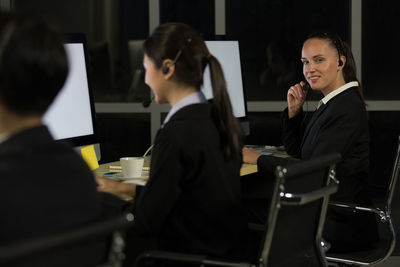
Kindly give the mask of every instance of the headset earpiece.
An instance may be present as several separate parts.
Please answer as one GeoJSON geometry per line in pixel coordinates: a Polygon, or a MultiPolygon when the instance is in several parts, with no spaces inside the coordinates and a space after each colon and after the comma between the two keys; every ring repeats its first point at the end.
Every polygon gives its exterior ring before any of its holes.
{"type": "Polygon", "coordinates": [[[339,58],[338,65],[339,66],[343,66],[343,61],[340,59],[339,58]]]}
{"type": "Polygon", "coordinates": [[[164,66],[162,69],[162,73],[164,74],[168,74],[169,72],[169,66],[164,66]]]}
{"type": "Polygon", "coordinates": [[[176,64],[176,63],[180,56],[182,52],[182,50],[179,50],[177,54],[174,59],[170,65],[171,66],[166,66],[162,67],[162,73],[164,74],[168,74],[170,70],[170,68],[169,67],[176,64]]]}

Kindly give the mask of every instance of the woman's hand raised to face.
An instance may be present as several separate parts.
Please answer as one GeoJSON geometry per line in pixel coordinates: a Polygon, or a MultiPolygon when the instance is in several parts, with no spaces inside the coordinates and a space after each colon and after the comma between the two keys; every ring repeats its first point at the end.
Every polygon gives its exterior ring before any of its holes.
{"type": "Polygon", "coordinates": [[[292,118],[300,112],[301,110],[307,95],[307,91],[303,90],[301,87],[305,85],[304,81],[294,85],[290,87],[287,94],[288,110],[288,114],[289,118],[292,118]]]}

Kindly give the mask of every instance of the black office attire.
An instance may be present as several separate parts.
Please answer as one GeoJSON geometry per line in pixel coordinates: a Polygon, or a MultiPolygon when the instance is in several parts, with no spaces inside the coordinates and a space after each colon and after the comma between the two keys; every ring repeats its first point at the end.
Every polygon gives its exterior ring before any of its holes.
{"type": "MultiPolygon", "coordinates": [[[[283,114],[283,143],[288,154],[297,158],[306,159],[314,158],[328,153],[339,152],[343,159],[336,165],[336,177],[340,182],[338,192],[331,196],[331,200],[349,203],[370,204],[370,200],[366,194],[367,179],[369,174],[369,130],[366,109],[357,92],[357,87],[352,87],[335,96],[326,103],[321,105],[313,114],[308,124],[304,125],[303,120],[306,113],[302,112],[289,120],[287,108],[283,114]]],[[[329,207],[323,237],[332,243],[332,250],[351,250],[365,246],[377,238],[375,219],[364,214],[357,215],[337,210],[329,207]]],[[[283,160],[268,156],[261,156],[258,161],[260,168],[271,171],[277,164],[283,160]]]]}
{"type": "Polygon", "coordinates": [[[24,130],[11,136],[0,144],[0,242],[2,246],[10,243],[27,239],[64,232],[69,229],[89,223],[99,219],[100,209],[95,182],[92,173],[80,156],[67,145],[55,142],[45,126],[39,126],[24,130]]]}
{"type": "Polygon", "coordinates": [[[228,160],[224,158],[221,145],[219,133],[212,118],[211,109],[211,104],[192,104],[177,111],[157,134],[152,154],[150,176],[149,180],[138,197],[135,207],[135,231],[138,235],[146,237],[154,237],[157,241],[158,248],[165,250],[198,253],[220,256],[237,256],[239,246],[245,237],[246,222],[244,218],[241,204],[240,175],[241,160],[228,160]]]}

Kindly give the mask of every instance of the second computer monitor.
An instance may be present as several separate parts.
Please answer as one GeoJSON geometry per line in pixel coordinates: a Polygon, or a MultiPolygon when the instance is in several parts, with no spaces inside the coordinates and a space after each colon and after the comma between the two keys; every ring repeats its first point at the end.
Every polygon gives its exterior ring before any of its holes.
{"type": "MultiPolygon", "coordinates": [[[[63,87],[53,102],[44,115],[44,122],[48,127],[54,139],[66,141],[77,147],[98,143],[97,138],[96,124],[94,104],[89,79],[87,50],[85,35],[76,33],[67,35],[67,40],[64,46],[67,56],[69,68],[69,72],[67,78],[63,87]]],[[[96,150],[98,159],[100,158],[100,153],[96,150]]]]}
{"type": "MultiPolygon", "coordinates": [[[[243,88],[242,74],[238,41],[206,41],[207,47],[212,55],[217,58],[221,65],[223,70],[226,81],[228,93],[229,95],[233,110],[234,116],[238,118],[246,135],[249,135],[249,129],[247,117],[247,108],[245,94],[243,88]]],[[[206,67],[204,75],[204,81],[202,90],[208,100],[213,98],[211,82],[210,78],[209,67],[206,67]]]]}

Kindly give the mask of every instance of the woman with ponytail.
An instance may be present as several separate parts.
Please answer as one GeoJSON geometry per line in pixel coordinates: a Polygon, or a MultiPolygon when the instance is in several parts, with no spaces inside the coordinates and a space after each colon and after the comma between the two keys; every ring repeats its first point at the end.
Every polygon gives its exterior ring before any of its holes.
{"type": "Polygon", "coordinates": [[[159,26],[144,43],[144,53],[145,81],[151,88],[155,96],[155,101],[160,104],[169,103],[171,108],[155,138],[150,167],[150,176],[146,186],[136,193],[136,186],[124,184],[112,185],[119,190],[107,190],[108,181],[104,184],[101,178],[99,190],[120,193],[124,191],[136,196],[134,210],[135,218],[134,231],[136,235],[156,238],[161,249],[205,254],[226,257],[239,255],[239,245],[243,243],[247,224],[241,205],[240,173],[242,144],[241,135],[237,121],[233,114],[222,69],[217,59],[210,54],[201,35],[189,26],[179,23],[168,23],[159,26]],[[209,65],[214,97],[212,103],[208,102],[200,89],[203,82],[205,67],[209,65]]]}
{"type": "MultiPolygon", "coordinates": [[[[284,111],[282,115],[283,127],[283,142],[287,153],[296,158],[303,159],[309,159],[336,152],[341,154],[342,160],[336,165],[336,176],[340,183],[338,192],[331,196],[331,200],[336,202],[351,203],[367,205],[371,202],[366,192],[367,181],[369,173],[369,130],[365,103],[360,82],[356,79],[356,68],[353,56],[349,47],[335,33],[314,33],[307,38],[303,44],[301,59],[303,63],[303,73],[312,90],[321,92],[323,96],[316,110],[308,123],[304,123],[306,115],[302,108],[307,96],[307,90],[303,90],[306,82],[302,81],[290,87],[287,94],[288,107],[284,111]]],[[[349,251],[367,248],[377,239],[377,230],[374,216],[361,212],[346,211],[329,206],[323,236],[332,246],[330,251],[349,251]]],[[[272,156],[263,156],[249,149],[244,149],[243,153],[244,161],[257,164],[264,170],[271,172],[280,161],[272,156]]]]}

